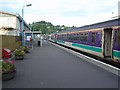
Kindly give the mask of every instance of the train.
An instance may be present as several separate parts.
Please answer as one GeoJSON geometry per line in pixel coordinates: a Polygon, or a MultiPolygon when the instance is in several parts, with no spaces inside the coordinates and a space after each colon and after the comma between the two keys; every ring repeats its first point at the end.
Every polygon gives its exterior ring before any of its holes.
{"type": "Polygon", "coordinates": [[[94,55],[101,58],[108,59],[112,61],[116,62],[120,64],[120,18],[115,19],[111,20],[110,20],[93,24],[75,28],[69,30],[65,30],[60,32],[50,34],[49,36],[49,40],[68,47],[76,49],[83,52],[88,53],[92,55],[94,55]]]}

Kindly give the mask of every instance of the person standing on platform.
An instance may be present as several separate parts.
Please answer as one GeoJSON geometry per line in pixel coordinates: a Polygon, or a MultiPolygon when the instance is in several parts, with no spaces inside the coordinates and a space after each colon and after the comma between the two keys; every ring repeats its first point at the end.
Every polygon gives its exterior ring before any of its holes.
{"type": "Polygon", "coordinates": [[[43,36],[40,37],[40,43],[42,48],[42,42],[43,36]]]}
{"type": "Polygon", "coordinates": [[[30,47],[34,48],[33,47],[33,45],[32,36],[30,39],[30,47]]]}

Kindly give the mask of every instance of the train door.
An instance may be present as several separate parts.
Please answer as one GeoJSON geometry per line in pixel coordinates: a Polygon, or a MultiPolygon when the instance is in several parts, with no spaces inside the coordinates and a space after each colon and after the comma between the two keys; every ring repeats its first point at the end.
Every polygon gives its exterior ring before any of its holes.
{"type": "Polygon", "coordinates": [[[55,42],[57,42],[57,34],[55,34],[55,42]]]}
{"type": "Polygon", "coordinates": [[[104,29],[104,41],[103,39],[104,43],[103,41],[103,47],[104,57],[107,58],[112,58],[112,45],[111,47],[112,43],[112,28],[108,28],[104,29]]]}

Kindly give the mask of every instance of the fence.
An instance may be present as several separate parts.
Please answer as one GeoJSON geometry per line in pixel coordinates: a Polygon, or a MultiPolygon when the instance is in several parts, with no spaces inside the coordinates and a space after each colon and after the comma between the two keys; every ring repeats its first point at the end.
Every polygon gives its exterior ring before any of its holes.
{"type": "Polygon", "coordinates": [[[21,41],[22,41],[21,37],[19,36],[12,36],[4,35],[0,35],[0,58],[2,58],[3,54],[2,53],[2,49],[5,48],[10,48],[8,49],[13,50],[19,47],[22,43],[21,41]]]}

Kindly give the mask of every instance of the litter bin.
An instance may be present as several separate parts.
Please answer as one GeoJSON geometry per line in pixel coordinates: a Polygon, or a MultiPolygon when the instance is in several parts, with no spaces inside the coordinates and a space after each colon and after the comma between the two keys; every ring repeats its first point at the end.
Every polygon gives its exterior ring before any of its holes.
{"type": "Polygon", "coordinates": [[[4,48],[3,51],[3,58],[6,58],[7,59],[12,57],[12,51],[6,48],[4,48]]]}
{"type": "Polygon", "coordinates": [[[38,46],[40,46],[40,41],[38,41],[38,46]]]}

